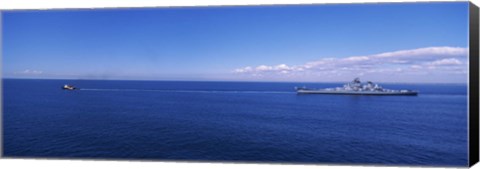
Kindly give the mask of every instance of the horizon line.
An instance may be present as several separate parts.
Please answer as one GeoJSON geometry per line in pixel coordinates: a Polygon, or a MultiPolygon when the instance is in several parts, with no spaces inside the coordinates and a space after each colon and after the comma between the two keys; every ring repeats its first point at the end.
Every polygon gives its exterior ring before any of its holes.
{"type": "MultiPolygon", "coordinates": [[[[174,82],[235,82],[256,83],[342,83],[351,82],[349,81],[260,81],[238,80],[179,80],[157,79],[85,79],[63,78],[25,78],[7,77],[3,77],[0,79],[5,80],[72,80],[99,81],[153,81],[174,82]]],[[[461,82],[417,82],[419,83],[413,82],[382,82],[380,81],[376,83],[391,84],[464,84],[468,85],[469,83],[468,81],[463,83],[461,82]]]]}

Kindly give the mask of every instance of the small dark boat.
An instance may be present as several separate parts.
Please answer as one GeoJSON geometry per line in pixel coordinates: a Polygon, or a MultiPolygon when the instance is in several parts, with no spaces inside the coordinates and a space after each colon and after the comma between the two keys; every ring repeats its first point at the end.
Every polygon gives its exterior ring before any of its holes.
{"type": "Polygon", "coordinates": [[[65,85],[61,88],[64,90],[76,90],[77,88],[71,85],[65,85]]]}

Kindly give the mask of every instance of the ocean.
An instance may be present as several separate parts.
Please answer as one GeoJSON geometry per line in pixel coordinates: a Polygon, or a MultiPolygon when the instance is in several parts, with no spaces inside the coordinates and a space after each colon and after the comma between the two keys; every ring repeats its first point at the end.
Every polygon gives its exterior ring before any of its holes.
{"type": "Polygon", "coordinates": [[[381,84],[385,89],[411,89],[420,91],[419,96],[362,96],[340,95],[297,95],[293,90],[295,86],[322,88],[343,86],[339,83],[196,82],[178,81],[126,81],[104,80],[37,80],[3,79],[3,140],[4,156],[13,157],[152,160],[209,161],[285,163],[371,164],[393,165],[466,166],[468,161],[467,108],[467,84],[381,84]],[[65,84],[73,84],[82,90],[68,91],[60,89],[65,84]]]}

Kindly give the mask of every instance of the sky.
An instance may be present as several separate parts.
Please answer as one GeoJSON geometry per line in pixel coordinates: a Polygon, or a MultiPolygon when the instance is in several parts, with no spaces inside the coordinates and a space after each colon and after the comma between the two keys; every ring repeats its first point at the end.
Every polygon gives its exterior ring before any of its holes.
{"type": "Polygon", "coordinates": [[[468,2],[445,2],[439,3],[332,4],[325,5],[197,7],[101,9],[79,10],[54,10],[2,11],[2,29],[3,33],[2,68],[4,78],[71,79],[167,80],[220,81],[246,81],[331,82],[350,81],[356,77],[379,82],[436,83],[467,83],[468,69],[468,2]]]}

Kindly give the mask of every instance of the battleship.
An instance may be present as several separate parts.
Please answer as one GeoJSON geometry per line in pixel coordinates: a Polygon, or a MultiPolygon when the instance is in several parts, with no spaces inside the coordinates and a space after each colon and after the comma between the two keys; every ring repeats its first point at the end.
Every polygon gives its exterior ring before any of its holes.
{"type": "Polygon", "coordinates": [[[405,95],[414,96],[418,95],[418,91],[408,90],[397,90],[385,89],[378,85],[370,81],[364,84],[362,84],[359,78],[355,78],[352,82],[346,84],[342,87],[331,88],[321,89],[312,89],[304,87],[295,87],[296,92],[299,94],[332,94],[355,95],[386,95],[384,96],[391,95],[405,95]]]}

